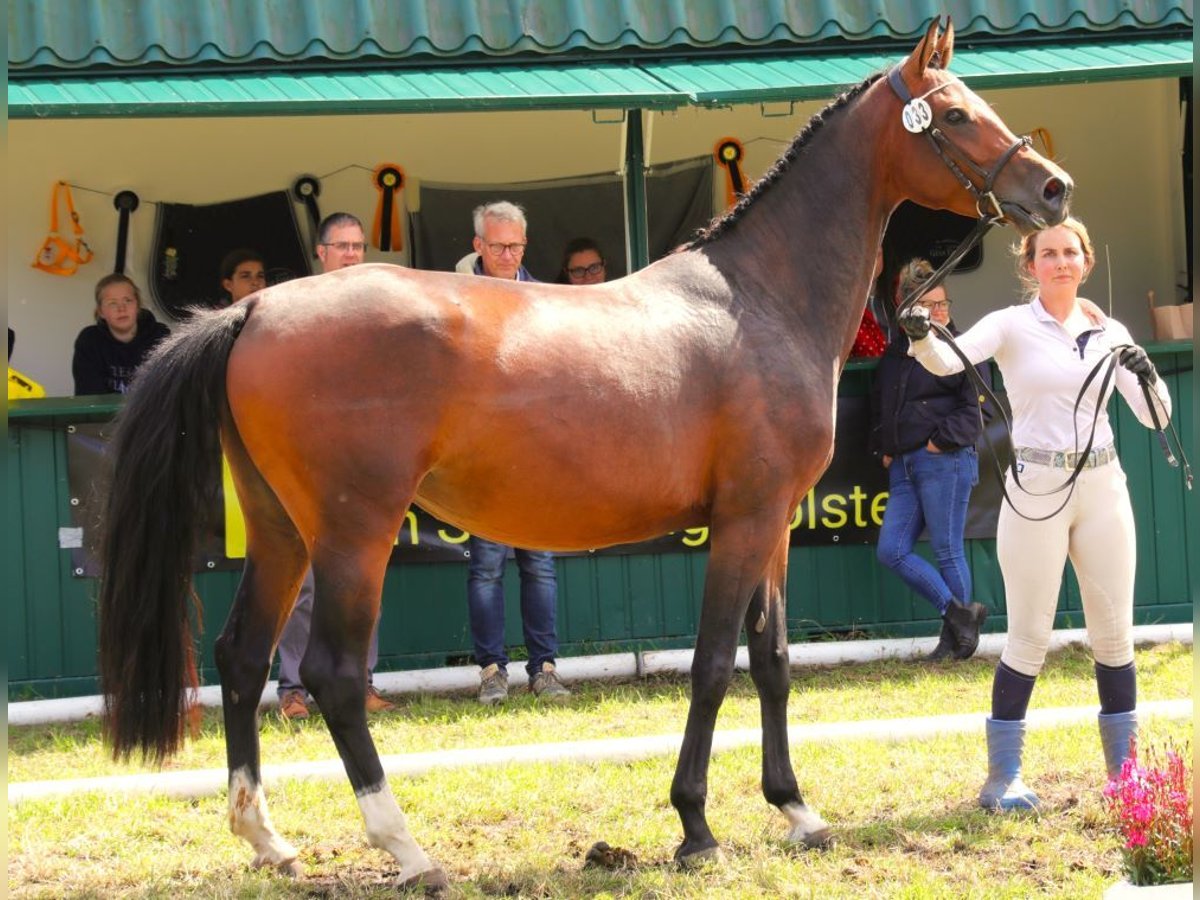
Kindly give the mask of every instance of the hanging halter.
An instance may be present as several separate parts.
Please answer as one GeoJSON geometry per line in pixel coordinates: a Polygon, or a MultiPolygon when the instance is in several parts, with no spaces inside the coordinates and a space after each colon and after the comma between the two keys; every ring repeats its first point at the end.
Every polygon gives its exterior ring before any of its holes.
{"type": "Polygon", "coordinates": [[[50,230],[31,265],[50,274],[66,276],[74,275],[80,266],[92,260],[94,254],[84,239],[84,230],[74,206],[69,184],[58,180],[53,187],[50,209],[50,230]],[[73,245],[59,234],[58,211],[60,192],[63,196],[75,240],[73,245]]]}

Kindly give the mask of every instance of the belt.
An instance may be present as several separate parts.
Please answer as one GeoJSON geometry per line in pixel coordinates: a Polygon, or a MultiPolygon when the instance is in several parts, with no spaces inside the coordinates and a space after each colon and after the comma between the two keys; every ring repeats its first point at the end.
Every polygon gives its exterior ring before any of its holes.
{"type": "MultiPolygon", "coordinates": [[[[1016,459],[1054,468],[1075,469],[1082,454],[1075,452],[1053,451],[1034,448],[1020,447],[1015,450],[1016,459]]],[[[1108,464],[1117,458],[1115,446],[1109,445],[1104,447],[1093,449],[1088,453],[1082,468],[1092,468],[1108,464]]]]}

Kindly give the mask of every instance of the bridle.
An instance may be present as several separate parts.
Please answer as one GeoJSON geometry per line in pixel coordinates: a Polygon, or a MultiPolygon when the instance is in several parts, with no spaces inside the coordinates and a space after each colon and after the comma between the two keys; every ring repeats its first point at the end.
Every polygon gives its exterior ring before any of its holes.
{"type": "Polygon", "coordinates": [[[960,183],[975,198],[977,210],[981,218],[994,216],[997,220],[1005,217],[1001,203],[993,192],[995,180],[1017,152],[1033,143],[1028,136],[1019,136],[995,162],[990,170],[985,170],[974,161],[939,128],[933,124],[932,112],[925,98],[938,91],[950,86],[950,82],[937,86],[919,97],[912,96],[902,78],[900,65],[892,66],[887,76],[888,84],[904,105],[902,117],[906,129],[915,134],[925,134],[939,157],[960,183]],[[980,187],[963,171],[964,166],[983,183],[980,187]]]}
{"type": "Polygon", "coordinates": [[[974,161],[939,128],[934,125],[931,109],[925,97],[948,86],[950,82],[938,86],[918,97],[913,97],[902,77],[900,65],[894,65],[886,75],[889,86],[903,104],[902,121],[907,131],[926,136],[937,155],[964,188],[974,197],[979,217],[974,228],[922,286],[899,305],[897,315],[901,314],[927,292],[940,284],[961,259],[983,238],[987,231],[1006,217],[1001,202],[994,193],[994,183],[1005,167],[1021,149],[1032,145],[1029,136],[1018,137],[998,158],[988,171],[974,161]],[[965,165],[982,184],[977,184],[964,170],[965,165]]]}

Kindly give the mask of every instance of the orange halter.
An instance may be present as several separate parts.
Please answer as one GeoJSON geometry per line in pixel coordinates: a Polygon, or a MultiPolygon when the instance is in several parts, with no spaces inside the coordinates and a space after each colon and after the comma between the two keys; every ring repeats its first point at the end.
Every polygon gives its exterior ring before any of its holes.
{"type": "Polygon", "coordinates": [[[75,274],[80,266],[92,260],[94,254],[83,237],[84,231],[74,207],[69,185],[65,182],[59,181],[54,184],[50,208],[50,231],[31,265],[50,274],[68,276],[75,274]],[[74,246],[59,235],[58,220],[58,210],[60,189],[65,197],[66,208],[70,218],[75,239],[74,246]]]}

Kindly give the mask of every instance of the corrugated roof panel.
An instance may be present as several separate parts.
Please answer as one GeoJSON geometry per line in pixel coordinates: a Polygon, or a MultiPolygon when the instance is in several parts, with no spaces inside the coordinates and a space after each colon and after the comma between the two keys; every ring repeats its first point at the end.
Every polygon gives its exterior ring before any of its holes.
{"type": "MultiPolygon", "coordinates": [[[[1040,45],[1022,48],[955,47],[952,71],[975,89],[1155,77],[1181,77],[1193,73],[1193,49],[1191,41],[1173,41],[1091,42],[1075,45],[1040,45]]],[[[743,103],[820,99],[829,97],[859,83],[869,75],[899,60],[900,54],[847,54],[829,57],[790,55],[786,57],[755,57],[736,60],[690,61],[674,63],[644,63],[640,68],[688,95],[694,104],[711,106],[743,103]]]]}
{"type": "Polygon", "coordinates": [[[349,72],[309,72],[173,74],[112,73],[92,78],[49,77],[8,82],[8,106],[10,119],[56,117],[120,117],[355,114],[484,109],[674,108],[686,104],[688,98],[636,67],[620,65],[555,66],[551,65],[414,70],[365,70],[349,72]]]}
{"type": "MultiPolygon", "coordinates": [[[[715,105],[829,98],[901,58],[901,54],[867,53],[821,56],[792,55],[626,65],[469,67],[339,72],[212,73],[203,75],[118,73],[94,78],[49,77],[8,82],[9,118],[108,116],[127,117],[339,114],[492,109],[671,108],[688,104],[715,105]]],[[[1190,75],[1193,67],[1191,41],[1096,42],[1080,45],[956,49],[953,70],[976,88],[1190,75]]]]}
{"type": "Polygon", "coordinates": [[[879,0],[482,0],[135,0],[9,0],[9,70],[223,64],[249,66],[277,62],[374,62],[573,53],[634,53],[645,50],[735,50],[793,45],[810,46],[832,40],[907,40],[919,35],[934,16],[951,14],[961,37],[996,37],[1111,29],[1191,28],[1194,0],[879,0]]]}

